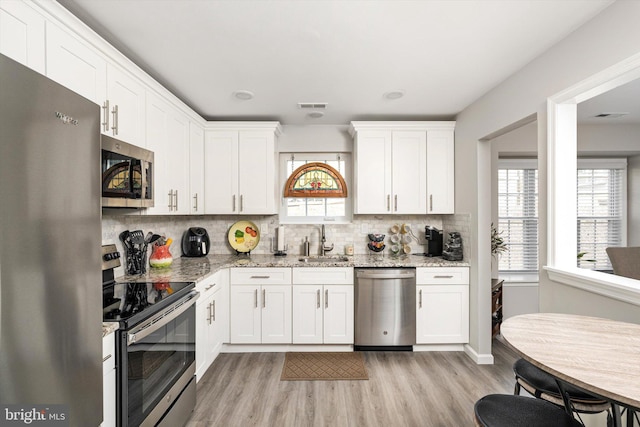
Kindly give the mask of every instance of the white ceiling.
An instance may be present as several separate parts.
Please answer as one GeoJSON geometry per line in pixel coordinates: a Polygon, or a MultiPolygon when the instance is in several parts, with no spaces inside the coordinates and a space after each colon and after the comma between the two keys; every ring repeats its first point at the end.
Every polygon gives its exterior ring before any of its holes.
{"type": "Polygon", "coordinates": [[[212,120],[278,120],[284,124],[346,124],[352,120],[426,120],[451,119],[467,106],[611,4],[613,0],[459,0],[455,1],[329,0],[59,0],[62,4],[205,118],[212,120]],[[296,108],[298,102],[327,102],[324,118],[307,118],[308,111],[296,108]],[[248,90],[255,94],[254,100],[244,101],[234,98],[233,91],[248,90]],[[405,96],[396,100],[385,99],[384,93],[402,90],[405,96]]]}

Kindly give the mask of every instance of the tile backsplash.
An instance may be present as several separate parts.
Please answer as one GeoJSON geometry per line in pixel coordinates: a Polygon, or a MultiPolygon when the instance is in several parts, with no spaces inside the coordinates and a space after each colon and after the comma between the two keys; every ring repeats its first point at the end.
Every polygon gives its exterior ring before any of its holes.
{"type": "MultiPolygon", "coordinates": [[[[118,235],[123,231],[141,229],[145,234],[149,231],[173,238],[172,253],[173,257],[181,256],[181,241],[183,233],[190,227],[202,227],[207,230],[211,240],[210,254],[230,254],[234,252],[227,240],[228,231],[232,224],[239,220],[253,221],[260,228],[261,240],[253,252],[257,254],[269,254],[277,248],[275,238],[279,224],[279,215],[263,216],[157,216],[104,214],[102,220],[102,244],[115,243],[121,251],[122,245],[118,235]]],[[[386,234],[385,243],[389,249],[390,229],[394,224],[410,224],[415,237],[409,244],[413,253],[425,252],[424,227],[428,225],[444,230],[444,243],[447,239],[447,232],[456,231],[460,232],[463,240],[463,256],[467,259],[470,231],[470,214],[456,214],[452,215],[411,215],[407,216],[355,215],[352,222],[348,224],[325,224],[327,244],[334,244],[334,250],[329,255],[344,254],[346,244],[353,244],[355,254],[364,254],[369,253],[367,246],[369,233],[379,233],[386,234]]],[[[291,255],[303,255],[303,244],[305,237],[309,237],[311,254],[319,254],[321,225],[285,224],[285,240],[288,247],[287,253],[291,255]]]]}

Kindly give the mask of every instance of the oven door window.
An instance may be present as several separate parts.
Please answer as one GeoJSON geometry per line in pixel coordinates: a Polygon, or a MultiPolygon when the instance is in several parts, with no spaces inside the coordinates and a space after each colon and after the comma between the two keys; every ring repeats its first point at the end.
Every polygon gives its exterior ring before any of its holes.
{"type": "Polygon", "coordinates": [[[166,393],[181,376],[195,361],[195,304],[178,317],[136,343],[127,346],[127,375],[128,413],[129,425],[139,425],[149,414],[166,393]]]}

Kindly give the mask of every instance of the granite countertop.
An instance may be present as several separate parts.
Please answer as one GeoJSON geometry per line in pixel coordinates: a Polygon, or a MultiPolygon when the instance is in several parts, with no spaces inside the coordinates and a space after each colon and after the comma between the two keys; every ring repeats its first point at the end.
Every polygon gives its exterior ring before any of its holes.
{"type": "MultiPolygon", "coordinates": [[[[414,255],[386,256],[376,254],[374,255],[356,255],[347,257],[349,261],[343,261],[316,263],[307,263],[300,261],[301,255],[290,255],[283,257],[278,257],[271,255],[210,255],[199,258],[176,258],[169,268],[156,269],[148,267],[145,274],[136,276],[128,275],[121,276],[115,279],[119,282],[171,282],[199,281],[225,268],[248,267],[304,267],[407,267],[468,267],[469,263],[462,261],[448,261],[438,257],[431,258],[414,255]]],[[[118,324],[113,322],[104,322],[103,327],[103,337],[118,329],[118,324]]]]}
{"type": "Polygon", "coordinates": [[[102,334],[103,338],[108,335],[116,331],[119,327],[119,326],[118,322],[103,322],[102,327],[102,334]]]}
{"type": "Polygon", "coordinates": [[[448,261],[438,257],[431,258],[415,255],[385,256],[377,255],[356,255],[347,257],[349,261],[341,261],[317,263],[308,263],[300,261],[301,255],[290,255],[283,257],[278,257],[271,255],[210,255],[199,258],[189,258],[183,257],[175,259],[169,268],[161,269],[147,268],[147,274],[134,276],[127,275],[116,278],[118,282],[136,282],[199,281],[223,268],[250,267],[341,267],[460,267],[468,267],[469,263],[462,261],[448,261]]]}

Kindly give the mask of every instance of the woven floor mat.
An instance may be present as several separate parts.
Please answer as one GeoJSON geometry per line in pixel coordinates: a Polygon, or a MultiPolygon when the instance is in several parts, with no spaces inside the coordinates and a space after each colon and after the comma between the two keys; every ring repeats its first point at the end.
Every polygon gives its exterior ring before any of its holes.
{"type": "Polygon", "coordinates": [[[291,380],[368,380],[368,376],[361,352],[288,352],[285,356],[285,360],[281,377],[282,381],[291,380]]]}

